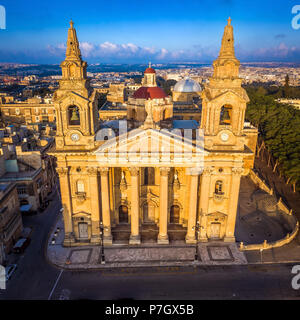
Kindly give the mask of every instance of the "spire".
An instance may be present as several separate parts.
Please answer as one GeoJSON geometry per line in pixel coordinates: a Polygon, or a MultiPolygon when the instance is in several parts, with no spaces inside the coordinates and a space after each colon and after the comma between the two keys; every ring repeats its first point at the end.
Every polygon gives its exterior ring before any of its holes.
{"type": "Polygon", "coordinates": [[[233,28],[231,24],[232,20],[229,16],[228,22],[224,29],[224,31],[219,57],[213,62],[214,70],[213,78],[222,78],[220,79],[229,78],[238,78],[239,74],[239,69],[240,63],[235,56],[234,43],[233,28]]]}
{"type": "Polygon", "coordinates": [[[81,60],[81,53],[79,47],[79,43],[77,37],[76,30],[75,30],[73,21],[71,19],[70,23],[70,27],[68,31],[68,36],[66,54],[66,60],[81,60]]]}
{"type": "Polygon", "coordinates": [[[234,57],[235,59],[234,43],[233,28],[231,24],[232,19],[229,17],[227,21],[228,21],[228,23],[225,27],[222,41],[221,48],[219,56],[220,58],[227,57],[234,57]]]}

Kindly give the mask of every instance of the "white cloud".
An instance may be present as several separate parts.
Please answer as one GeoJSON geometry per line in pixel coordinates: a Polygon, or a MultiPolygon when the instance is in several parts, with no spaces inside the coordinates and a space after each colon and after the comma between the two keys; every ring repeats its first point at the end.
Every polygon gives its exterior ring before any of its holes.
{"type": "MultiPolygon", "coordinates": [[[[124,62],[167,61],[197,61],[206,62],[214,60],[217,56],[219,51],[219,47],[204,47],[200,45],[194,45],[191,49],[169,51],[165,48],[143,47],[137,45],[133,43],[128,43],[118,44],[107,41],[100,44],[98,44],[87,42],[81,42],[80,47],[83,57],[93,60],[101,60],[104,62],[124,62]]],[[[280,44],[272,48],[261,48],[254,50],[245,50],[236,43],[236,52],[237,58],[243,61],[251,61],[255,60],[268,61],[274,60],[291,61],[299,61],[300,53],[300,47],[294,46],[289,47],[286,43],[282,42],[280,44]]],[[[55,46],[48,46],[47,50],[51,57],[64,57],[66,46],[63,42],[55,46]]]]}
{"type": "Polygon", "coordinates": [[[90,56],[95,49],[94,45],[88,42],[81,42],[80,45],[80,47],[82,55],[87,57],[90,56]]]}

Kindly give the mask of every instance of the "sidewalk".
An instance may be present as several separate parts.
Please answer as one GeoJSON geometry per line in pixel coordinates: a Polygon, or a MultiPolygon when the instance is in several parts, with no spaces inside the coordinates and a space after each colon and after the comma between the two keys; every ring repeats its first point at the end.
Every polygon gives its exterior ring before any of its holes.
{"type": "Polygon", "coordinates": [[[66,248],[62,246],[64,236],[63,223],[60,217],[51,233],[47,244],[46,255],[49,262],[57,267],[62,268],[75,270],[84,269],[90,269],[136,267],[185,266],[218,265],[240,265],[247,264],[247,260],[243,252],[239,251],[237,245],[233,243],[211,242],[198,244],[198,261],[195,261],[196,245],[188,245],[183,241],[177,241],[172,243],[172,245],[160,245],[152,243],[146,243],[136,246],[117,244],[104,247],[105,264],[101,264],[101,246],[86,246],[70,247],[66,248]],[[56,237],[54,234],[58,227],[60,230],[56,237]],[[52,238],[55,238],[55,244],[52,244],[52,238]]]}

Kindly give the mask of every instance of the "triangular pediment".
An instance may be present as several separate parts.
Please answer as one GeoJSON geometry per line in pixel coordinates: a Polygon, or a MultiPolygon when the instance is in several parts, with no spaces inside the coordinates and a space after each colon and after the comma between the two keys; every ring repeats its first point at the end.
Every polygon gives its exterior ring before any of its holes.
{"type": "Polygon", "coordinates": [[[231,101],[229,100],[234,100],[238,99],[240,101],[244,103],[247,102],[249,102],[249,99],[247,95],[244,91],[238,92],[232,89],[229,89],[224,92],[222,92],[219,94],[213,97],[211,95],[209,98],[210,102],[213,102],[217,104],[222,101],[226,100],[231,101]]]}
{"type": "MultiPolygon", "coordinates": [[[[204,151],[203,144],[203,140],[200,136],[195,140],[193,140],[188,137],[183,137],[180,130],[175,131],[153,129],[135,129],[133,130],[108,140],[99,147],[94,153],[99,161],[103,162],[134,163],[153,164],[158,163],[190,164],[191,167],[201,164],[207,151],[204,151]]],[[[95,138],[99,137],[98,132],[95,138]]]]}
{"type": "Polygon", "coordinates": [[[55,102],[60,102],[58,103],[65,101],[70,101],[70,104],[73,101],[81,101],[85,103],[89,101],[89,99],[85,97],[84,97],[77,93],[72,91],[71,91],[66,94],[60,97],[55,99],[55,102]]]}

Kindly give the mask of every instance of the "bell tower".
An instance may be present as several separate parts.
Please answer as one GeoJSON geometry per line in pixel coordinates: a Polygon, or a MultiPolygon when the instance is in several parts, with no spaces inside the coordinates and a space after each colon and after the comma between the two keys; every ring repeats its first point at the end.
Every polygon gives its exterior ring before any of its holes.
{"type": "Polygon", "coordinates": [[[62,73],[62,78],[59,83],[59,88],[55,93],[53,98],[55,106],[57,122],[56,149],[71,150],[88,150],[94,148],[94,135],[98,128],[98,103],[97,94],[90,86],[90,81],[87,76],[87,63],[82,59],[76,32],[72,20],[68,32],[66,55],[65,60],[61,63],[62,73]]]}
{"type": "Polygon", "coordinates": [[[207,149],[222,150],[243,150],[245,142],[243,132],[246,105],[249,101],[246,91],[242,87],[242,80],[239,76],[239,71],[240,63],[235,56],[234,43],[233,28],[231,24],[231,20],[229,17],[228,23],[225,27],[220,52],[218,57],[213,64],[213,76],[209,79],[209,83],[202,93],[202,109],[201,128],[204,129],[205,139],[205,145],[207,149]]]}

